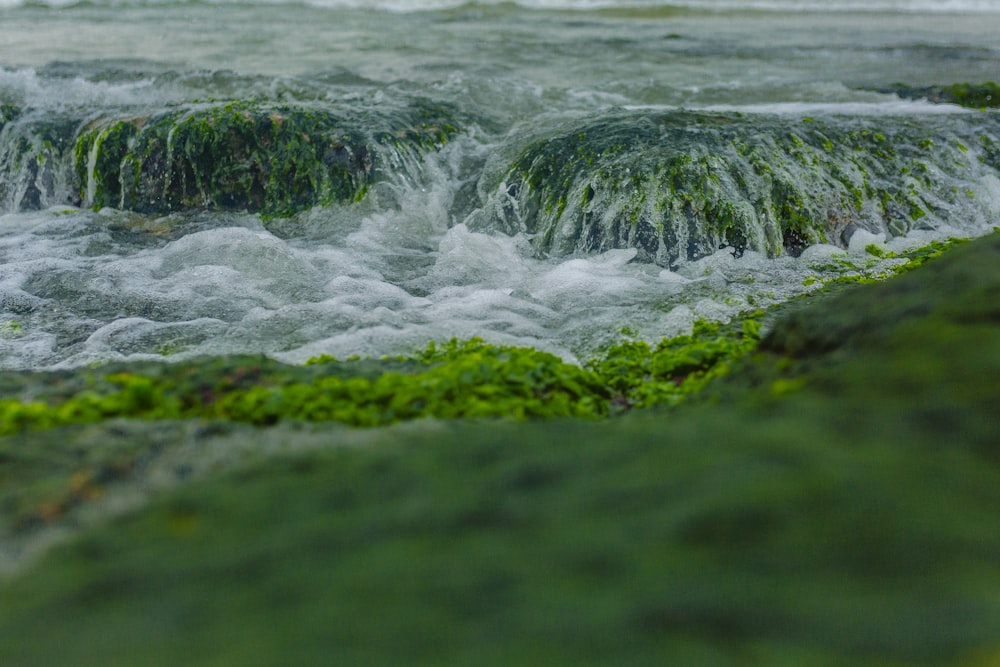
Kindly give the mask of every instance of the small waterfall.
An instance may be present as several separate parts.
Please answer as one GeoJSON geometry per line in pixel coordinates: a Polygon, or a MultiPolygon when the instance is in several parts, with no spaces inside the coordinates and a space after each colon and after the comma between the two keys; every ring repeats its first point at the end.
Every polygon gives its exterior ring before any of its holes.
{"type": "Polygon", "coordinates": [[[39,210],[53,205],[66,203],[69,198],[72,178],[66,156],[80,120],[60,114],[42,114],[23,110],[7,104],[0,106],[0,211],[39,210]]]}

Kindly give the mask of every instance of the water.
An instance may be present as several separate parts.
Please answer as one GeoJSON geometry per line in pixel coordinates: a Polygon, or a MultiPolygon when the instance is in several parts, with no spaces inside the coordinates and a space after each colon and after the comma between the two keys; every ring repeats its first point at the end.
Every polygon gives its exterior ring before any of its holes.
{"type": "Polygon", "coordinates": [[[883,268],[894,260],[877,260],[864,249],[872,242],[893,250],[941,238],[984,234],[1000,221],[1000,180],[977,136],[996,136],[995,115],[878,92],[896,81],[919,87],[1000,79],[1000,4],[997,0],[828,2],[808,0],[638,1],[534,0],[514,3],[419,0],[280,2],[0,2],[0,101],[21,110],[0,134],[0,368],[52,368],[120,358],[184,358],[205,353],[258,352],[296,363],[323,352],[339,356],[406,353],[433,339],[481,336],[493,342],[535,346],[577,361],[624,334],[653,340],[685,332],[699,316],[721,320],[748,308],[782,301],[849,267],[883,268]],[[533,142],[571,134],[615,115],[672,114],[681,108],[719,114],[749,137],[788,134],[772,128],[815,118],[828,128],[917,126],[937,143],[922,181],[902,174],[894,182],[909,203],[897,221],[862,201],[855,235],[813,242],[798,256],[762,244],[658,258],[626,243],[546,250],[529,231],[543,214],[512,193],[510,168],[533,142]],[[326,203],[286,217],[195,207],[167,211],[92,210],[96,188],[74,190],[71,147],[58,141],[96,122],[213,107],[236,99],[389,118],[405,111],[415,98],[450,108],[461,126],[442,148],[398,155],[382,148],[371,188],[359,202],[326,203]]]}

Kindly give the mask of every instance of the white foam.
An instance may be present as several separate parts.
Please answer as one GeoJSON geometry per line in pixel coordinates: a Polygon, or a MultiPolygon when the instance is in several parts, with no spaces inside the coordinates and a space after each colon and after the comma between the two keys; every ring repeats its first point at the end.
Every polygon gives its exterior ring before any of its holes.
{"type": "MultiPolygon", "coordinates": [[[[624,326],[631,336],[650,341],[689,332],[696,318],[724,320],[745,309],[778,302],[810,289],[806,279],[881,262],[864,249],[873,242],[890,252],[904,242],[858,230],[848,251],[830,246],[812,246],[799,258],[770,259],[749,251],[738,257],[728,248],[670,271],[635,261],[635,250],[614,250],[598,255],[551,259],[535,258],[527,239],[473,232],[461,224],[442,234],[425,228],[426,237],[409,241],[428,248],[421,263],[392,278],[381,273],[410,250],[386,247],[388,226],[362,223],[348,245],[344,236],[283,240],[264,230],[252,215],[241,218],[243,225],[196,231],[153,246],[119,246],[103,225],[127,214],[53,211],[0,217],[0,292],[13,307],[0,308],[0,321],[13,335],[0,337],[0,364],[6,368],[73,366],[108,359],[188,358],[199,354],[264,353],[296,363],[318,354],[378,356],[409,353],[433,341],[479,336],[492,343],[531,346],[576,361],[621,338],[624,326]],[[366,254],[355,251],[362,242],[379,251],[366,254]]],[[[956,229],[914,233],[908,243],[922,243],[958,233],[956,229]]]]}
{"type": "Polygon", "coordinates": [[[439,244],[435,264],[420,285],[427,289],[438,289],[454,285],[502,284],[506,281],[514,282],[527,269],[525,256],[530,252],[524,237],[489,236],[485,234],[470,232],[465,224],[460,224],[447,231],[439,244]]]}
{"type": "Polygon", "coordinates": [[[79,76],[68,79],[41,77],[34,68],[6,69],[0,66],[0,101],[16,104],[25,107],[52,109],[88,105],[99,106],[148,104],[151,98],[161,101],[170,101],[170,97],[162,88],[152,92],[153,78],[148,78],[124,82],[92,81],[79,76]]]}

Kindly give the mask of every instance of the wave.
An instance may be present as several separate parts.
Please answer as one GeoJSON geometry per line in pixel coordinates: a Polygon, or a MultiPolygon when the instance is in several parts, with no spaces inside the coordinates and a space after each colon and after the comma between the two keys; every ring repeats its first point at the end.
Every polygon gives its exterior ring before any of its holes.
{"type": "MultiPolygon", "coordinates": [[[[993,0],[472,0],[253,0],[251,4],[270,5],[306,5],[319,8],[349,10],[372,10],[404,13],[455,9],[465,7],[509,5],[528,9],[582,11],[594,10],[675,9],[686,9],[702,11],[762,11],[795,12],[810,11],[835,12],[964,13],[1000,13],[1000,4],[993,0]]],[[[109,7],[186,5],[192,0],[0,0],[0,9],[11,9],[21,7],[38,7],[63,8],[75,6],[100,6],[109,7]]],[[[243,0],[202,0],[208,4],[248,4],[243,0]]]]}

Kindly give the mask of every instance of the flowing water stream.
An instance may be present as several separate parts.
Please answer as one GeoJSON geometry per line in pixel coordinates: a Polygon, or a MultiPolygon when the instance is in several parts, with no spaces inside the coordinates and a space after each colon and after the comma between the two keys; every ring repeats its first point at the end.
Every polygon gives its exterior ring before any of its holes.
{"type": "MultiPolygon", "coordinates": [[[[943,238],[984,234],[1000,222],[1000,124],[995,113],[901,96],[889,90],[898,82],[916,88],[1000,79],[1000,2],[993,0],[752,0],[451,2],[443,0],[197,2],[177,0],[62,2],[0,1],[0,271],[0,369],[47,369],[111,360],[251,352],[298,363],[323,352],[337,356],[399,354],[454,336],[541,348],[578,361],[625,334],[651,340],[688,331],[697,318],[726,319],[741,311],[783,301],[846,271],[879,271],[900,260],[876,258],[869,246],[889,252],[943,238]],[[338,143],[336,165],[361,164],[356,190],[274,213],[252,198],[129,199],[123,174],[113,189],[96,177],[115,123],[125,122],[132,141],[157,118],[169,118],[168,155],[183,123],[232,104],[270,133],[300,110],[352,119],[354,136],[372,134],[365,150],[338,143]],[[449,122],[441,137],[410,151],[392,141],[411,129],[413,108],[443,110],[449,122]],[[562,153],[575,137],[600,144],[585,164],[571,161],[593,147],[589,142],[562,153]],[[790,218],[811,229],[809,233],[786,229],[790,218]],[[707,230],[724,218],[739,226],[707,230]]],[[[131,164],[122,152],[112,160],[115,179],[131,164]]]]}

